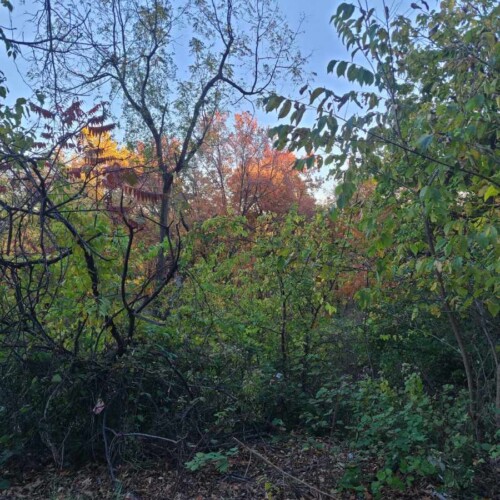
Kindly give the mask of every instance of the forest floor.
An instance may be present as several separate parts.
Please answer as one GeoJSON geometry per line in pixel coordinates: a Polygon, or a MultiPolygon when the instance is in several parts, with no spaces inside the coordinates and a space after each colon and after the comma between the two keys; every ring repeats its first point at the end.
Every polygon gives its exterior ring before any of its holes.
{"type": "MultiPolygon", "coordinates": [[[[113,485],[106,464],[85,466],[77,470],[59,469],[52,465],[41,466],[31,457],[4,469],[0,475],[11,483],[8,489],[0,490],[0,500],[22,499],[39,500],[85,500],[90,499],[147,500],[266,499],[270,500],[335,498],[339,499],[366,500],[374,498],[368,489],[360,487],[358,492],[344,491],[340,488],[340,480],[353,460],[354,454],[318,440],[293,439],[279,442],[240,443],[238,455],[229,458],[229,469],[223,473],[216,470],[215,466],[208,465],[192,473],[184,467],[172,467],[166,460],[158,459],[153,462],[117,465],[114,472],[120,483],[117,490],[113,485]]],[[[423,478],[404,493],[384,490],[378,498],[389,499],[428,499],[451,500],[452,496],[438,493],[439,488],[423,478]]],[[[368,479],[379,466],[375,461],[362,460],[363,477],[368,479]]]]}

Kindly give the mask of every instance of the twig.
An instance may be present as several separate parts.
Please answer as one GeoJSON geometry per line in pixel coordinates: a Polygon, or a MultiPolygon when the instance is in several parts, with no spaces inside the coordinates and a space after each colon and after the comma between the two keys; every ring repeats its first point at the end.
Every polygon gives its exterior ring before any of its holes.
{"type": "Polygon", "coordinates": [[[173,444],[177,444],[181,442],[184,438],[178,439],[179,440],[174,440],[167,438],[159,436],[142,433],[137,432],[134,432],[130,433],[121,433],[117,436],[122,438],[129,437],[139,437],[153,439],[169,442],[173,444]]]}
{"type": "Polygon", "coordinates": [[[244,477],[246,478],[248,474],[249,469],[251,464],[252,458],[252,454],[250,454],[249,459],[245,472],[244,477]]]}
{"type": "Polygon", "coordinates": [[[112,466],[110,459],[108,461],[108,457],[111,458],[112,451],[114,450],[115,444],[118,440],[128,438],[144,438],[149,439],[158,440],[171,443],[176,445],[183,441],[185,437],[175,440],[159,436],[143,433],[137,432],[125,433],[117,432],[109,427],[103,426],[103,435],[105,436],[106,431],[113,433],[113,438],[108,446],[107,441],[105,439],[105,449],[109,467],[111,472],[113,471],[112,466]]]}
{"type": "Polygon", "coordinates": [[[273,468],[285,476],[305,486],[311,490],[324,496],[328,498],[338,498],[329,493],[319,489],[312,485],[286,472],[271,462],[265,457],[258,452],[251,448],[247,446],[239,440],[233,436],[234,441],[241,446],[273,468]]]}
{"type": "Polygon", "coordinates": [[[105,456],[108,468],[113,485],[117,488],[120,483],[117,480],[114,471],[112,460],[110,453],[110,448],[108,444],[108,441],[106,433],[107,428],[106,425],[106,412],[104,412],[102,422],[102,434],[104,443],[105,451],[105,456]]]}

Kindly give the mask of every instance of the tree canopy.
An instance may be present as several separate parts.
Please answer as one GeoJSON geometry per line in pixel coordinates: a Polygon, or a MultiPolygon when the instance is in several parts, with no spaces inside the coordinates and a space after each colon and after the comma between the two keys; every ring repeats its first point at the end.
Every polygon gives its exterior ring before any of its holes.
{"type": "MultiPolygon", "coordinates": [[[[149,480],[144,490],[149,497],[202,498],[211,480],[219,484],[208,495],[234,498],[261,497],[382,498],[421,497],[493,498],[498,470],[500,413],[499,162],[499,6],[493,1],[444,0],[437,5],[418,0],[404,12],[386,4],[336,2],[330,22],[350,57],[332,59],[324,69],[332,78],[331,88],[305,84],[299,30],[290,29],[275,0],[153,1],[98,0],[37,2],[31,39],[16,39],[15,31],[0,25],[0,40],[8,57],[28,57],[35,94],[9,101],[9,74],[0,70],[0,489],[14,496],[24,494],[26,471],[49,471],[101,464],[111,482],[103,497],[135,497],[133,479],[165,462],[178,467],[158,494],[149,480]],[[254,115],[236,106],[243,101],[263,106],[278,122],[272,129],[263,128],[254,115]],[[335,180],[333,201],[317,197],[318,172],[335,180]],[[282,79],[297,87],[298,100],[278,93],[282,79]]],[[[33,497],[48,498],[61,478],[42,478],[33,497]]],[[[10,2],[2,0],[1,11],[13,10],[10,2]]]]}

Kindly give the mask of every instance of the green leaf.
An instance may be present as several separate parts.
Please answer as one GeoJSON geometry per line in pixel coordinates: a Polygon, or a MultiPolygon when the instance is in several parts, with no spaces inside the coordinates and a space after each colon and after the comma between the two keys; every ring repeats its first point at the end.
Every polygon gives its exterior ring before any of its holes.
{"type": "Polygon", "coordinates": [[[310,99],[310,104],[312,104],[325,90],[324,88],[320,87],[318,87],[311,92],[310,99]]]}
{"type": "Polygon", "coordinates": [[[331,315],[335,314],[337,312],[337,308],[334,306],[328,303],[325,303],[325,309],[328,314],[331,315]]]}
{"type": "Polygon", "coordinates": [[[429,190],[429,186],[424,186],[420,191],[419,196],[422,200],[426,198],[428,190],[429,190]]]}
{"type": "Polygon", "coordinates": [[[352,197],[356,189],[356,187],[353,183],[349,182],[345,182],[340,184],[335,188],[336,200],[337,208],[341,209],[345,208],[352,197]]]}
{"type": "Polygon", "coordinates": [[[314,166],[315,162],[315,158],[314,156],[310,156],[306,159],[306,163],[305,161],[308,170],[312,169],[314,166]]]}
{"type": "Polygon", "coordinates": [[[349,19],[352,15],[355,9],[354,5],[346,3],[341,3],[338,8],[336,15],[342,19],[345,20],[349,19]]]}
{"type": "Polygon", "coordinates": [[[334,69],[334,68],[338,61],[336,60],[332,60],[328,63],[327,68],[327,73],[332,73],[334,69]]]}
{"type": "Polygon", "coordinates": [[[372,300],[371,294],[369,289],[362,289],[355,293],[355,298],[358,302],[359,304],[362,309],[366,309],[371,304],[372,300]]]}
{"type": "Polygon", "coordinates": [[[299,124],[306,110],[306,106],[305,105],[301,105],[303,106],[300,106],[298,110],[297,109],[296,123],[299,124]]]}
{"type": "Polygon", "coordinates": [[[500,311],[500,306],[499,302],[495,299],[494,298],[486,301],[486,305],[491,316],[496,317],[500,311]]]}
{"type": "Polygon", "coordinates": [[[13,7],[10,1],[8,0],[1,0],[2,6],[6,7],[11,13],[13,11],[13,7]]]}
{"type": "Polygon", "coordinates": [[[286,117],[290,111],[291,107],[291,103],[292,104],[290,100],[286,100],[282,107],[278,116],[279,119],[286,117]]]}
{"type": "Polygon", "coordinates": [[[381,250],[385,249],[392,245],[393,241],[393,240],[392,236],[388,233],[386,232],[382,232],[378,241],[377,247],[381,250]]]}
{"type": "Polygon", "coordinates": [[[433,139],[433,134],[427,134],[420,137],[417,142],[417,147],[422,151],[426,151],[431,143],[433,139]]]}
{"type": "Polygon", "coordinates": [[[343,76],[344,76],[346,70],[348,65],[348,62],[346,61],[342,61],[338,64],[336,72],[338,77],[343,76]]]}
{"type": "Polygon", "coordinates": [[[487,201],[489,198],[497,196],[500,192],[500,190],[494,186],[490,185],[492,186],[489,186],[484,195],[484,201],[487,201]]]}
{"type": "Polygon", "coordinates": [[[327,115],[322,115],[318,120],[317,124],[317,128],[318,132],[321,132],[327,124],[328,122],[329,116],[327,115]]]}
{"type": "Polygon", "coordinates": [[[354,81],[358,79],[358,69],[356,65],[355,64],[351,64],[347,72],[347,77],[350,82],[354,81]]]}
{"type": "Polygon", "coordinates": [[[417,256],[419,251],[419,245],[417,244],[410,244],[409,247],[412,252],[414,256],[417,256]]]}
{"type": "Polygon", "coordinates": [[[372,85],[374,82],[374,78],[375,80],[373,73],[368,70],[364,69],[363,68],[361,79],[362,77],[362,82],[367,84],[368,85],[372,85]]]}
{"type": "Polygon", "coordinates": [[[473,111],[473,110],[482,108],[484,104],[485,100],[485,98],[483,94],[477,94],[472,98],[468,100],[465,106],[466,111],[473,111]]]}
{"type": "Polygon", "coordinates": [[[280,106],[284,99],[284,97],[279,96],[275,95],[273,95],[267,99],[266,104],[266,108],[265,108],[267,112],[270,112],[276,109],[280,106]]]}

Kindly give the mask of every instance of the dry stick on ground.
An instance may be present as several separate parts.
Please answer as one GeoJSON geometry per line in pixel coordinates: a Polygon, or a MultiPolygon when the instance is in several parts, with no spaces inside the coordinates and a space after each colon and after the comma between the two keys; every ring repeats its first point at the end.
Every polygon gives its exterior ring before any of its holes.
{"type": "Polygon", "coordinates": [[[177,444],[186,438],[182,438],[176,441],[171,439],[160,436],[137,432],[127,433],[119,433],[106,426],[106,414],[104,411],[102,425],[102,432],[105,448],[105,455],[110,476],[115,488],[119,488],[122,482],[116,478],[112,461],[112,454],[116,440],[130,437],[134,437],[152,439],[177,444]],[[106,433],[109,430],[114,436],[109,444],[106,433]]]}
{"type": "Polygon", "coordinates": [[[255,450],[247,446],[239,440],[233,436],[233,440],[238,444],[263,461],[268,465],[287,477],[305,486],[309,489],[326,497],[331,498],[339,498],[329,493],[319,489],[312,485],[286,472],[271,462],[265,457],[255,450]]]}

